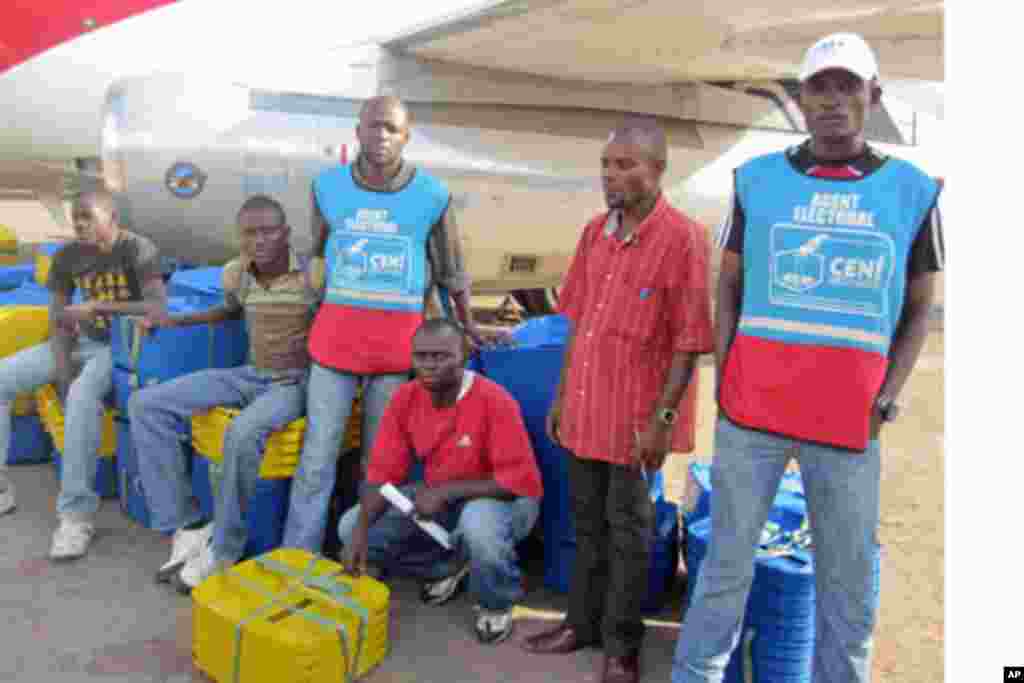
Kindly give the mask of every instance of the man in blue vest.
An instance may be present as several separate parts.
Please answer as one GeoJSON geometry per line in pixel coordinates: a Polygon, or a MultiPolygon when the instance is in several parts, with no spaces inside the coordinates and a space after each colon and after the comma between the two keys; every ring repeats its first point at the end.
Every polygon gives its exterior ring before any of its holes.
{"type": "Polygon", "coordinates": [[[294,478],[283,545],[319,552],[322,546],[329,499],[334,483],[341,439],[357,390],[362,387],[362,436],[364,466],[382,414],[396,388],[410,377],[413,335],[425,318],[425,306],[438,286],[450,292],[459,321],[470,338],[479,345],[497,337],[477,329],[470,313],[470,285],[465,270],[450,192],[440,180],[402,159],[409,136],[410,117],[404,104],[396,97],[382,96],[369,99],[361,109],[357,133],[361,151],[353,164],[329,168],[314,179],[312,193],[315,248],[326,260],[326,294],[310,331],[309,350],[312,361],[307,397],[307,430],[300,464],[294,478]]]}
{"type": "Polygon", "coordinates": [[[835,34],[820,40],[807,51],[801,70],[799,103],[811,135],[802,145],[751,160],[736,169],[733,209],[718,237],[723,251],[716,306],[716,354],[718,417],[712,473],[712,537],[680,634],[673,669],[672,683],[719,682],[738,639],[753,575],[753,563],[761,532],[788,461],[795,456],[803,479],[814,546],[816,597],[813,679],[816,683],[864,683],[870,679],[871,638],[877,609],[874,588],[880,480],[879,430],[896,416],[899,395],[925,342],[936,274],[944,266],[941,226],[937,204],[940,184],[909,163],[880,154],[865,143],[865,120],[881,98],[877,61],[870,47],[856,34],[835,34]]]}

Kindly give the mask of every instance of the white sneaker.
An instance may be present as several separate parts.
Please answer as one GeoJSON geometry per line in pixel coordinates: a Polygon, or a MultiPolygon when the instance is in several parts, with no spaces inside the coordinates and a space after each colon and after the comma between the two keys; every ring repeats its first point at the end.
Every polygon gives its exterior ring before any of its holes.
{"type": "Polygon", "coordinates": [[[14,486],[4,475],[0,474],[0,516],[13,511],[16,506],[14,486]]]}
{"type": "Polygon", "coordinates": [[[50,554],[51,560],[63,560],[74,559],[84,556],[95,533],[94,527],[90,520],[83,517],[63,514],[60,518],[60,523],[53,536],[50,554]]]}
{"type": "Polygon", "coordinates": [[[174,534],[170,559],[158,569],[156,577],[158,582],[168,582],[173,574],[181,570],[186,563],[198,554],[212,540],[213,524],[212,522],[196,530],[178,529],[174,534]]]}
{"type": "Polygon", "coordinates": [[[488,644],[496,644],[508,638],[512,632],[512,625],[511,610],[496,611],[488,610],[478,605],[474,608],[478,612],[475,627],[476,634],[481,643],[488,644]]]}
{"type": "Polygon", "coordinates": [[[183,594],[188,594],[196,587],[219,570],[221,564],[214,555],[211,536],[210,541],[203,545],[199,552],[187,561],[175,577],[174,583],[178,591],[183,594]]]}
{"type": "Polygon", "coordinates": [[[457,595],[463,586],[470,571],[470,562],[465,562],[456,572],[448,577],[436,581],[424,583],[421,589],[421,600],[426,604],[438,606],[447,603],[457,595]]]}

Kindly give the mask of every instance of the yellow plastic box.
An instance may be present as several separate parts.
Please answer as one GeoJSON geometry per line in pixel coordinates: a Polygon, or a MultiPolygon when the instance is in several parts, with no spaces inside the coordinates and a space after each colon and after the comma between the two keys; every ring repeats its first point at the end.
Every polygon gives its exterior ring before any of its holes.
{"type": "MultiPolygon", "coordinates": [[[[35,393],[37,409],[46,430],[50,435],[55,448],[60,452],[64,453],[64,415],[55,388],[51,383],[40,387],[35,393]]],[[[114,421],[117,411],[112,409],[106,409],[103,417],[101,444],[98,456],[103,457],[114,457],[116,451],[117,437],[114,421]]]]}
{"type": "MultiPolygon", "coordinates": [[[[306,422],[305,418],[299,418],[273,434],[268,438],[258,475],[264,479],[282,479],[291,478],[298,466],[302,450],[306,422]]],[[[192,443],[195,451],[215,463],[222,462],[225,433],[231,421],[241,412],[237,408],[217,407],[207,412],[194,415],[191,420],[192,443]]],[[[344,438],[343,452],[359,447],[361,431],[361,406],[358,398],[354,402],[344,438]]]]}
{"type": "Polygon", "coordinates": [[[34,306],[16,305],[0,307],[0,358],[4,358],[20,351],[44,342],[49,338],[49,315],[47,306],[34,306]]]}
{"type": "Polygon", "coordinates": [[[35,395],[30,392],[17,395],[12,408],[12,414],[15,416],[28,416],[37,414],[37,405],[35,395]]]}
{"type": "Polygon", "coordinates": [[[49,274],[53,261],[53,257],[38,247],[34,249],[34,280],[41,286],[46,286],[49,274]]]}
{"type": "Polygon", "coordinates": [[[14,265],[18,263],[18,240],[15,231],[6,225],[0,225],[0,266],[14,265]]]}
{"type": "MultiPolygon", "coordinates": [[[[6,357],[47,340],[49,336],[49,320],[47,306],[9,306],[0,308],[0,329],[4,330],[0,338],[0,358],[6,357]]],[[[13,415],[36,415],[36,397],[30,392],[17,396],[13,406],[13,415]]]]}
{"type": "Polygon", "coordinates": [[[341,565],[300,549],[277,549],[211,576],[192,591],[192,644],[194,664],[217,683],[331,683],[360,679],[379,664],[388,653],[390,591],[385,584],[365,575],[357,579],[344,574],[341,565]]]}

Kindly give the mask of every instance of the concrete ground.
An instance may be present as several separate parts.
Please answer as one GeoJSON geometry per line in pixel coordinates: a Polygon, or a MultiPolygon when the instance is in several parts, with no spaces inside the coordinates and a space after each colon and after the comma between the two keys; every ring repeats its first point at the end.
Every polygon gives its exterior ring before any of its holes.
{"type": "MultiPolygon", "coordinates": [[[[87,557],[71,563],[52,563],[46,557],[55,519],[53,511],[58,488],[51,464],[12,466],[9,473],[17,488],[18,509],[0,519],[0,611],[6,617],[0,629],[0,681],[60,683],[168,683],[205,682],[209,680],[194,668],[191,657],[191,599],[153,581],[155,569],[167,559],[170,539],[140,527],[122,514],[117,499],[105,499],[97,519],[97,535],[87,557]]],[[[598,681],[601,651],[592,649],[566,656],[534,656],[520,650],[520,640],[563,617],[567,600],[543,587],[543,563],[535,556],[527,561],[528,597],[516,611],[514,636],[497,646],[480,646],[473,633],[472,601],[465,593],[443,607],[428,607],[419,602],[417,582],[400,579],[392,582],[390,637],[392,649],[379,668],[363,679],[369,683],[453,683],[485,681],[598,681]]],[[[643,656],[643,681],[668,681],[677,632],[681,594],[678,586],[660,618],[650,620],[643,656]]]]}

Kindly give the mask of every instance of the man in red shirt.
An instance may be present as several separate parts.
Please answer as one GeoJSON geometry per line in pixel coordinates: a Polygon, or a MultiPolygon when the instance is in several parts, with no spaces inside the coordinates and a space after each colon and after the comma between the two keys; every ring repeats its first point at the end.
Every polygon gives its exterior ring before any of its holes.
{"type": "Polygon", "coordinates": [[[614,130],[601,156],[603,184],[609,211],[596,217],[585,229],[560,295],[562,312],[573,322],[560,383],[548,419],[548,435],[573,453],[568,469],[577,543],[567,618],[560,626],[527,639],[523,647],[536,653],[565,653],[603,642],[605,653],[602,682],[638,681],[640,647],[644,629],[639,607],[646,592],[654,509],[648,497],[647,476],[661,467],[668,451],[692,451],[694,437],[695,369],[696,355],[713,350],[707,281],[709,248],[703,228],[670,206],[659,189],[666,162],[666,141],[660,126],[645,119],[635,119],[614,130]]]}
{"type": "Polygon", "coordinates": [[[511,607],[523,594],[520,571],[516,563],[516,544],[530,532],[538,516],[542,489],[541,478],[517,403],[502,386],[465,369],[464,337],[459,327],[445,318],[425,321],[413,337],[412,364],[419,378],[398,388],[382,417],[369,464],[361,503],[345,514],[339,524],[339,537],[345,545],[343,559],[349,570],[359,576],[371,562],[375,567],[425,579],[421,598],[429,604],[443,604],[455,596],[467,576],[477,604],[476,634],[482,643],[497,643],[511,634],[511,607]],[[453,533],[456,551],[447,551],[420,530],[413,520],[391,506],[380,492],[382,484],[406,482],[415,463],[423,467],[423,481],[400,488],[415,504],[415,515],[432,519],[453,533]]]}

